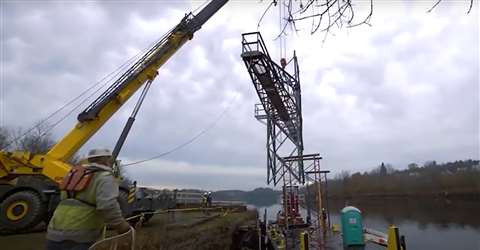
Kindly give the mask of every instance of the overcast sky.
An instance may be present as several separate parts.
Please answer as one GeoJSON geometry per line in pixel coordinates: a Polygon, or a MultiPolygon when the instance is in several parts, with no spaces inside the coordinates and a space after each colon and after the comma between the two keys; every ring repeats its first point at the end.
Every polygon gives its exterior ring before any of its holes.
{"type": "MultiPolygon", "coordinates": [[[[397,168],[404,168],[411,162],[422,163],[432,160],[443,162],[472,158],[479,159],[479,17],[478,2],[467,16],[468,1],[445,1],[429,14],[425,12],[437,1],[423,1],[414,5],[409,1],[382,1],[376,4],[371,25],[333,31],[322,46],[323,34],[310,35],[310,22],[299,24],[300,31],[287,37],[287,51],[289,58],[295,48],[300,62],[303,106],[305,153],[319,152],[323,157],[322,168],[338,173],[342,170],[353,172],[370,170],[382,162],[390,163],[397,168]]],[[[217,189],[250,189],[266,185],[265,126],[254,119],[253,112],[258,99],[241,57],[241,33],[257,31],[257,22],[270,1],[234,1],[229,3],[216,15],[161,69],[142,107],[120,157],[125,163],[145,159],[169,150],[187,141],[215,123],[213,127],[192,143],[160,159],[128,167],[128,173],[143,185],[162,187],[217,189]]],[[[1,126],[28,128],[60,107],[148,46],[179,22],[185,13],[198,7],[204,1],[49,1],[3,1],[1,5],[1,126]]],[[[113,147],[132,109],[135,96],[81,149],[80,154],[93,147],[113,147]]],[[[279,61],[279,43],[275,38],[279,32],[277,8],[267,14],[259,28],[274,59],[279,61]]],[[[76,116],[86,105],[82,105],[52,131],[55,139],[61,138],[75,123],[76,116]]],[[[68,113],[67,109],[52,119],[51,124],[68,113]]]]}

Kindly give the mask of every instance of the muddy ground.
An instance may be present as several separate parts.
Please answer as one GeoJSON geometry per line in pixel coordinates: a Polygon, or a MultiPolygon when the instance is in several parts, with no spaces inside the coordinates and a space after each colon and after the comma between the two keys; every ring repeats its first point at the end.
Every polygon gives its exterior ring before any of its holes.
{"type": "MultiPolygon", "coordinates": [[[[230,249],[232,242],[232,236],[235,230],[241,225],[250,224],[255,223],[256,213],[251,211],[245,212],[233,212],[225,213],[213,212],[208,215],[201,212],[180,213],[156,215],[146,224],[137,230],[135,249],[144,250],[156,249],[167,250],[173,250],[180,249],[185,250],[194,249],[205,250],[230,249]]],[[[15,235],[0,236],[0,249],[28,250],[45,249],[45,231],[39,232],[15,235]]],[[[122,240],[119,245],[128,245],[130,240],[122,240]]],[[[109,249],[109,246],[102,246],[98,249],[109,249]]],[[[122,246],[118,249],[124,249],[122,246]]]]}

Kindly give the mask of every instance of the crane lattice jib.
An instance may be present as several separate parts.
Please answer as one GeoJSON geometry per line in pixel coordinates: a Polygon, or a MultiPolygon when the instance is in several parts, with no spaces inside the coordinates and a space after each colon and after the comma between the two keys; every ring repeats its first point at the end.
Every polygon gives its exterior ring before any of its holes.
{"type": "Polygon", "coordinates": [[[0,181],[7,181],[23,175],[41,174],[57,182],[69,171],[70,165],[65,162],[73,156],[110,118],[140,87],[157,75],[157,70],[184,44],[193,37],[194,32],[199,30],[203,24],[221,8],[229,0],[213,0],[196,15],[189,14],[184,17],[181,22],[134,64],[115,82],[78,116],[78,122],[46,155],[35,155],[28,152],[0,152],[0,181]]]}

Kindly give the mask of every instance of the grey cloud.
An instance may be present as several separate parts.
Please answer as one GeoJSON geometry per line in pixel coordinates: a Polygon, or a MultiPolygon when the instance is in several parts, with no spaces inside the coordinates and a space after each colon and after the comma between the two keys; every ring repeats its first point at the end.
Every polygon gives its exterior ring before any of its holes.
{"type": "MultiPolygon", "coordinates": [[[[324,48],[307,51],[302,41],[290,42],[290,47],[296,46],[301,63],[302,70],[305,152],[320,152],[325,158],[323,166],[337,172],[342,169],[365,170],[384,161],[401,168],[411,161],[422,162],[428,160],[447,161],[479,156],[478,19],[461,21],[449,11],[445,15],[449,22],[440,34],[424,38],[419,36],[428,25],[422,24],[422,20],[406,18],[386,28],[379,19],[365,34],[367,43],[376,50],[369,54],[363,51],[338,49],[336,55],[323,57],[330,41],[336,42],[332,36],[324,48]],[[405,83],[393,81],[391,69],[397,67],[405,74],[405,83]],[[395,43],[395,39],[406,33],[412,38],[404,44],[395,43]],[[329,79],[335,71],[342,75],[342,79],[329,79]],[[321,64],[326,60],[332,60],[329,66],[321,64]]],[[[236,174],[230,172],[186,173],[162,172],[140,165],[129,172],[146,185],[185,186],[216,189],[229,188],[251,188],[265,184],[265,175],[241,174],[242,169],[253,168],[265,174],[265,127],[253,118],[253,105],[259,101],[240,57],[240,33],[256,27],[241,27],[248,19],[255,19],[258,11],[253,4],[247,5],[236,2],[232,5],[241,7],[246,19],[222,23],[230,13],[219,13],[161,69],[146,99],[121,155],[123,159],[130,161],[147,158],[170,149],[188,140],[211,124],[230,105],[224,117],[207,133],[188,146],[162,159],[174,162],[183,162],[204,168],[238,170],[236,174]]],[[[190,5],[185,2],[140,1],[116,3],[106,1],[92,2],[7,4],[2,41],[2,100],[4,113],[1,124],[26,127],[60,106],[119,65],[135,52],[143,49],[179,21],[190,5]]],[[[136,95],[81,150],[97,146],[113,146],[136,100],[136,95]]],[[[73,115],[55,129],[54,134],[58,139],[76,122],[73,115]]],[[[278,54],[273,36],[264,35],[272,55],[278,54]]],[[[275,22],[267,20],[263,28],[275,22]]],[[[356,48],[356,40],[347,44],[356,48]]],[[[176,167],[168,164],[161,168],[176,167]]],[[[301,37],[306,40],[319,38],[301,37]]]]}

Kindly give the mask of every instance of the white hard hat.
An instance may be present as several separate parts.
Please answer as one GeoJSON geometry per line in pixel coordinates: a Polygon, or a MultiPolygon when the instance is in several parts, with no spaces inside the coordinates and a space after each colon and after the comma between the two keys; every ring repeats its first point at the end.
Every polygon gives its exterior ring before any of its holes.
{"type": "Polygon", "coordinates": [[[101,157],[110,156],[111,158],[112,154],[111,151],[108,149],[93,149],[89,151],[87,157],[85,158],[89,159],[97,157],[101,157]]]}

